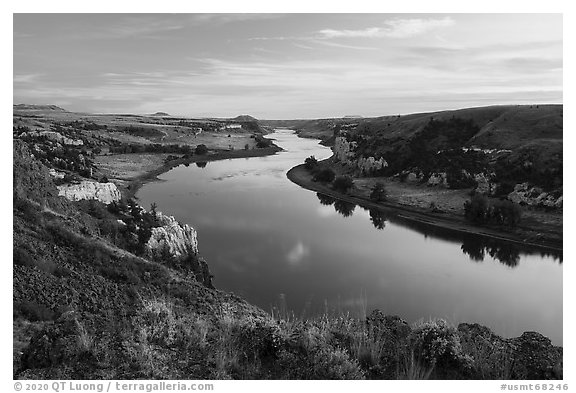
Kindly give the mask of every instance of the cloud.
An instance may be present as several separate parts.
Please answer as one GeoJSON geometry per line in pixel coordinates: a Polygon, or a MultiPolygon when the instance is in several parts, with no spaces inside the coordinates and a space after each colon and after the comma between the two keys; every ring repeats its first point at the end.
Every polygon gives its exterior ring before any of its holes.
{"type": "Polygon", "coordinates": [[[286,14],[278,14],[274,13],[270,14],[262,13],[232,13],[224,14],[215,13],[211,14],[195,14],[189,16],[189,21],[193,23],[202,24],[225,24],[229,23],[253,21],[274,19],[283,18],[286,14]]]}
{"type": "Polygon", "coordinates": [[[353,45],[349,45],[337,43],[325,40],[312,40],[309,42],[311,42],[326,46],[340,48],[358,50],[378,50],[378,48],[374,47],[363,46],[353,45]]]}
{"type": "Polygon", "coordinates": [[[319,38],[324,39],[349,38],[379,38],[383,37],[398,38],[405,38],[420,35],[434,29],[450,27],[454,25],[454,20],[448,17],[438,19],[429,18],[425,19],[418,18],[408,19],[395,19],[386,21],[382,27],[372,27],[356,30],[351,30],[325,29],[318,31],[319,38]]]}
{"type": "Polygon", "coordinates": [[[303,259],[304,258],[310,254],[310,252],[309,248],[304,245],[301,241],[300,241],[295,244],[295,245],[289,252],[286,257],[286,258],[291,265],[296,265],[300,263],[303,259]]]}
{"type": "Polygon", "coordinates": [[[18,75],[14,75],[13,80],[14,83],[30,83],[36,81],[40,74],[16,74],[18,75]]]}

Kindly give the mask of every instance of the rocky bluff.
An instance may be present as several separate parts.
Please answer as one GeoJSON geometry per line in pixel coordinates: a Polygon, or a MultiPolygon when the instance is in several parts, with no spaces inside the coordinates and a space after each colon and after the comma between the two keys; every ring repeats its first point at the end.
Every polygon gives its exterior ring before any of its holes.
{"type": "Polygon", "coordinates": [[[110,182],[105,183],[101,183],[93,181],[84,180],[77,184],[67,184],[58,186],[59,196],[62,196],[71,201],[88,200],[92,199],[107,204],[121,200],[121,194],[115,184],[110,182]]]}

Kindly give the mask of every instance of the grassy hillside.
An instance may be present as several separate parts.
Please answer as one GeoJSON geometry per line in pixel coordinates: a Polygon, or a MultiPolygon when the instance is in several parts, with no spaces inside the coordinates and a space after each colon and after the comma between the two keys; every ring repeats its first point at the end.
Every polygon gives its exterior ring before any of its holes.
{"type": "Polygon", "coordinates": [[[454,117],[471,121],[479,128],[478,132],[466,141],[467,144],[484,148],[499,149],[514,149],[537,140],[562,140],[563,128],[563,105],[509,105],[507,106],[494,106],[402,115],[390,115],[372,118],[343,118],[304,120],[276,120],[260,121],[264,124],[279,127],[289,127],[298,130],[302,136],[323,139],[333,136],[334,130],[356,124],[358,132],[368,135],[378,135],[384,141],[408,140],[424,128],[431,118],[438,120],[447,120],[454,117]]]}

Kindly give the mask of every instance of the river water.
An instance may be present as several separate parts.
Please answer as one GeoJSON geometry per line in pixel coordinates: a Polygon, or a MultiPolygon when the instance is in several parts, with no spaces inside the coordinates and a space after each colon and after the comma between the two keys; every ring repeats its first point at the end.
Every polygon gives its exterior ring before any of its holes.
{"type": "Polygon", "coordinates": [[[156,201],[159,210],[195,227],[198,232],[200,254],[207,260],[217,288],[235,293],[268,311],[293,313],[297,316],[312,316],[323,312],[344,313],[361,316],[377,307],[387,314],[395,314],[410,322],[440,317],[452,323],[477,322],[506,337],[513,337],[530,330],[542,333],[558,345],[562,345],[562,256],[520,248],[510,243],[486,240],[478,236],[460,234],[373,212],[317,194],[293,184],[285,175],[288,170],[312,154],[320,160],[331,156],[330,149],[319,145],[317,140],[299,138],[290,130],[277,129],[271,136],[284,151],[272,156],[227,160],[179,166],[160,176],[161,181],[146,184],[136,194],[144,208],[156,201]]]}

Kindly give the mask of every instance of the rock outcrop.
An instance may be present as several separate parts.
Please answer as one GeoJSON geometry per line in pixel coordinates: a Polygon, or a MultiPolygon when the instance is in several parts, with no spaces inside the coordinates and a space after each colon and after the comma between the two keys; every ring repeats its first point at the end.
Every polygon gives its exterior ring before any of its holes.
{"type": "Polygon", "coordinates": [[[59,172],[52,168],[48,170],[50,175],[51,176],[56,179],[64,179],[65,175],[65,173],[63,172],[59,172]]]}
{"type": "Polygon", "coordinates": [[[192,254],[196,255],[198,251],[197,233],[195,229],[186,224],[180,224],[174,217],[157,212],[157,219],[160,226],[152,228],[152,233],[149,240],[146,245],[148,251],[151,256],[156,256],[166,251],[172,256],[178,258],[192,254]]]}
{"type": "Polygon", "coordinates": [[[554,208],[563,208],[563,196],[560,192],[554,193],[546,193],[541,188],[532,186],[528,183],[520,183],[515,186],[514,190],[508,195],[508,199],[513,202],[519,204],[524,204],[530,206],[536,206],[554,208]]]}
{"type": "Polygon", "coordinates": [[[488,195],[495,195],[497,185],[491,181],[493,176],[483,173],[479,173],[474,175],[474,179],[477,184],[475,191],[478,193],[488,195]]]}
{"type": "Polygon", "coordinates": [[[102,183],[84,180],[78,184],[66,184],[58,186],[59,196],[62,196],[71,201],[88,200],[92,199],[107,204],[121,200],[121,194],[115,184],[110,182],[106,183],[102,183]]]}
{"type": "Polygon", "coordinates": [[[441,186],[447,188],[449,187],[447,179],[447,175],[446,172],[441,172],[439,173],[432,173],[429,178],[427,182],[428,186],[441,186]]]}
{"type": "Polygon", "coordinates": [[[83,141],[79,139],[77,140],[66,137],[59,133],[54,131],[31,131],[22,134],[22,136],[40,137],[44,137],[50,140],[60,143],[64,145],[77,146],[83,146],[83,141]]]}
{"type": "Polygon", "coordinates": [[[372,156],[366,157],[357,157],[354,151],[357,142],[350,142],[343,136],[335,137],[334,148],[333,146],[334,155],[341,163],[358,171],[360,175],[370,175],[379,170],[389,165],[382,157],[378,159],[372,156]]]}

